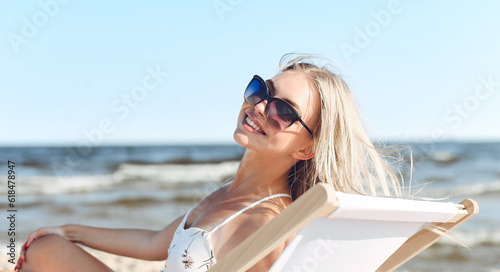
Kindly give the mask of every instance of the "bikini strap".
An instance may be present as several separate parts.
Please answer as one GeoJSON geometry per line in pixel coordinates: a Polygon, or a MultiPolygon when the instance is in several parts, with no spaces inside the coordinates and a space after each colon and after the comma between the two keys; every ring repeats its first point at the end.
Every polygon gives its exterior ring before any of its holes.
{"type": "Polygon", "coordinates": [[[185,215],[183,219],[179,225],[179,227],[183,230],[185,230],[185,224],[190,213],[194,208],[196,206],[194,206],[190,208],[185,215]]]}
{"type": "Polygon", "coordinates": [[[227,223],[242,213],[251,208],[261,203],[274,198],[283,197],[287,197],[291,198],[291,196],[287,194],[276,194],[274,195],[268,196],[255,202],[248,206],[243,208],[226,219],[218,225],[215,227],[209,232],[210,234],[214,232],[227,223]]]}

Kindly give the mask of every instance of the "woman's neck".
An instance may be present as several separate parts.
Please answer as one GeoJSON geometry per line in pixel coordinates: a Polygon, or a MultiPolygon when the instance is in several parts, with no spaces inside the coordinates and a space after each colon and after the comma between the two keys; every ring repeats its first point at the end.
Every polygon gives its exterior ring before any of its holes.
{"type": "Polygon", "coordinates": [[[294,162],[293,158],[271,157],[255,152],[251,150],[247,150],[241,161],[233,181],[227,190],[228,193],[240,195],[239,194],[260,196],[260,197],[278,193],[288,193],[288,181],[289,169],[293,166],[294,162]]]}

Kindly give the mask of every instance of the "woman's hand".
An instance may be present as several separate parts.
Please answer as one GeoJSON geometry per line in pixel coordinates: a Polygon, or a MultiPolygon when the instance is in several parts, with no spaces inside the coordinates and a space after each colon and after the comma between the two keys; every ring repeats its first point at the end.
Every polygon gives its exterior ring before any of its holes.
{"type": "Polygon", "coordinates": [[[59,235],[64,238],[69,240],[65,235],[65,233],[62,226],[60,227],[44,227],[39,229],[34,232],[30,233],[28,236],[27,241],[24,245],[20,254],[20,258],[19,258],[14,270],[17,271],[21,268],[22,264],[26,258],[26,249],[37,239],[44,236],[54,234],[59,235]]]}
{"type": "Polygon", "coordinates": [[[27,239],[26,246],[27,248],[31,245],[33,241],[41,237],[52,234],[56,234],[59,235],[64,238],[69,240],[69,238],[65,236],[65,233],[63,229],[63,226],[59,227],[43,227],[29,234],[27,239]]]}

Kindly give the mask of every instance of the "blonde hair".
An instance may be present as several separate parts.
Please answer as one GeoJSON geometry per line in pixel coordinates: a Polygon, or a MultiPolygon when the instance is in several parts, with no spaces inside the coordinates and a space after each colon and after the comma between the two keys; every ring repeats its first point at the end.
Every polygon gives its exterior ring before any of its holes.
{"type": "Polygon", "coordinates": [[[362,122],[353,96],[345,81],[338,75],[328,69],[335,67],[328,63],[321,66],[312,62],[316,59],[329,60],[312,55],[285,54],[280,61],[280,71],[284,72],[292,70],[300,72],[306,75],[310,82],[310,86],[319,92],[321,100],[320,120],[313,130],[314,134],[314,144],[315,156],[309,160],[299,161],[290,169],[289,182],[290,189],[294,200],[318,182],[328,183],[338,191],[349,193],[374,195],[397,196],[401,195],[402,177],[400,181],[389,165],[388,159],[392,158],[389,153],[374,147],[367,134],[362,122]]]}

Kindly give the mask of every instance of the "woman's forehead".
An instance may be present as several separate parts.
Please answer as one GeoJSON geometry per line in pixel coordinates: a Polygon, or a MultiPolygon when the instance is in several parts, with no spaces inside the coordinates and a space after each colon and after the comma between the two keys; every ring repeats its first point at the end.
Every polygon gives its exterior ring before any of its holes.
{"type": "Polygon", "coordinates": [[[309,84],[309,80],[305,74],[295,71],[287,71],[277,75],[270,80],[275,90],[274,96],[278,98],[290,100],[299,107],[296,109],[303,114],[306,110],[306,109],[314,107],[313,103],[315,99],[313,98],[315,91],[314,93],[312,89],[309,84]]]}

